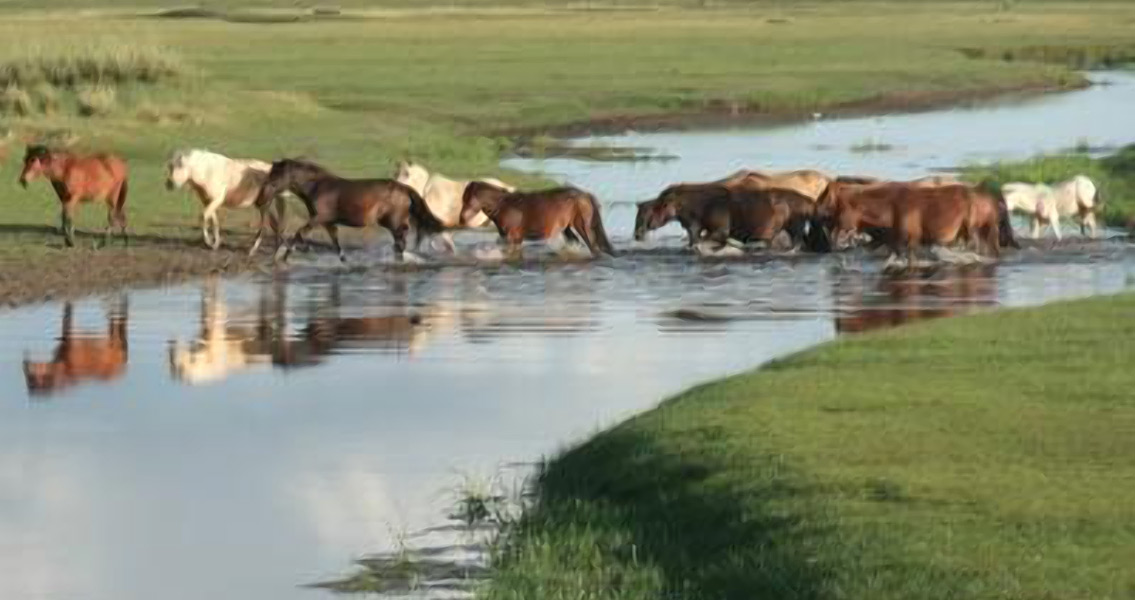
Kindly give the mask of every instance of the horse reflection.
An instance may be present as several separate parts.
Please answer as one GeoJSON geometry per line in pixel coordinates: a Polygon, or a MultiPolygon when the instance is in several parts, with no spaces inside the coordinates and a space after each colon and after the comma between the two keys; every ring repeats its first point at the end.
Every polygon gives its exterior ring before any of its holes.
{"type": "Polygon", "coordinates": [[[268,365],[286,370],[322,364],[331,356],[352,351],[374,352],[412,356],[423,346],[430,328],[423,314],[430,315],[432,311],[410,312],[403,303],[393,309],[394,315],[342,317],[343,305],[339,282],[334,280],[328,297],[309,303],[307,322],[294,334],[289,334],[290,317],[286,283],[278,281],[262,288],[256,310],[239,311],[234,318],[219,291],[215,280],[208,280],[202,289],[200,332],[196,340],[188,344],[171,339],[169,355],[170,370],[173,378],[184,383],[197,384],[220,381],[237,372],[268,365]]]}
{"type": "Polygon", "coordinates": [[[915,321],[946,317],[969,311],[976,307],[997,305],[997,284],[994,266],[944,269],[928,277],[893,275],[882,275],[873,293],[864,293],[864,279],[837,278],[835,296],[839,305],[835,320],[836,333],[853,333],[892,327],[915,321]]]}
{"type": "Polygon", "coordinates": [[[50,361],[38,362],[24,358],[23,369],[29,394],[37,396],[55,393],[86,381],[108,382],[123,376],[128,360],[127,330],[128,320],[127,301],[124,296],[113,309],[108,310],[106,332],[76,331],[74,325],[73,306],[71,302],[64,302],[61,329],[61,336],[50,361]]]}

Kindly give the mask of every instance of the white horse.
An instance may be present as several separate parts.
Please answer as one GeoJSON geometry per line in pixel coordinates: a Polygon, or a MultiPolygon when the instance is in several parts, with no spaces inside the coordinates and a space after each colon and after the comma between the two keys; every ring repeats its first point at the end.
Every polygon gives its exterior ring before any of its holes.
{"type": "Polygon", "coordinates": [[[271,365],[272,357],[270,340],[265,338],[265,326],[233,326],[228,323],[228,313],[224,300],[218,296],[217,276],[207,278],[202,290],[200,309],[200,332],[197,339],[186,345],[176,339],[170,341],[168,356],[171,376],[180,382],[195,385],[220,381],[237,371],[260,365],[271,365]]]}
{"type": "Polygon", "coordinates": [[[1086,176],[1078,175],[1070,180],[1051,187],[1043,184],[1009,183],[1002,186],[1002,192],[1009,210],[1030,216],[1030,235],[1034,238],[1039,236],[1042,223],[1051,226],[1057,239],[1061,239],[1059,220],[1061,216],[1075,216],[1080,222],[1081,234],[1086,234],[1089,229],[1092,237],[1097,236],[1097,225],[1095,215],[1097,207],[1098,191],[1094,183],[1086,176]]]}
{"type": "MultiPolygon", "coordinates": [[[[430,210],[446,227],[451,229],[464,227],[473,228],[484,226],[488,221],[488,217],[482,212],[477,213],[473,218],[463,222],[461,216],[464,191],[471,181],[455,181],[436,173],[430,173],[425,167],[416,163],[400,161],[395,176],[397,181],[411,187],[423,197],[430,210]]],[[[477,180],[514,192],[515,188],[499,180],[492,178],[481,178],[477,180]]],[[[441,236],[451,254],[455,250],[452,235],[445,231],[441,236]]]]}
{"type": "MultiPolygon", "coordinates": [[[[221,207],[232,208],[246,208],[256,204],[261,188],[271,167],[270,163],[252,159],[233,159],[223,155],[199,149],[187,149],[174,152],[167,164],[167,190],[178,189],[187,184],[197,195],[203,206],[201,226],[204,243],[215,251],[220,245],[220,226],[218,212],[221,207]]],[[[280,230],[285,217],[285,198],[280,196],[276,198],[277,213],[274,217],[269,214],[270,201],[257,206],[260,212],[260,221],[257,234],[249,253],[254,254],[261,244],[266,219],[270,218],[278,246],[280,230]]]]}

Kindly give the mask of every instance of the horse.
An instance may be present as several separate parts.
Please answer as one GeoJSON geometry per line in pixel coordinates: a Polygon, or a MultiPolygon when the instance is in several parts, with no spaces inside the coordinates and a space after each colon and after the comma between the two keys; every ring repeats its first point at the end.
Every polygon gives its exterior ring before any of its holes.
{"type": "Polygon", "coordinates": [[[270,163],[253,159],[236,159],[202,149],[186,149],[173,152],[167,163],[166,187],[170,191],[181,188],[187,184],[197,196],[202,205],[201,229],[204,244],[215,251],[220,245],[220,224],[218,213],[222,207],[233,209],[255,206],[259,209],[260,221],[256,236],[248,255],[253,255],[258,250],[263,237],[265,220],[270,220],[275,235],[276,247],[280,245],[280,229],[285,218],[286,202],[282,196],[276,198],[276,216],[270,216],[270,198],[259,205],[260,191],[271,167],[270,163]]]}
{"type": "Polygon", "coordinates": [[[761,191],[733,190],[726,196],[718,196],[705,204],[705,213],[700,219],[706,232],[705,238],[724,245],[731,239],[744,243],[762,242],[768,244],[782,231],[787,233],[795,249],[805,243],[805,233],[815,213],[815,207],[812,199],[793,191],[785,189],[772,189],[761,191]]]}
{"type": "Polygon", "coordinates": [[[902,181],[868,185],[843,184],[837,181],[829,185],[817,203],[817,217],[831,222],[833,237],[838,246],[847,235],[862,232],[868,233],[873,238],[872,247],[887,244],[893,248],[899,243],[910,245],[904,235],[913,237],[913,245],[919,244],[924,223],[919,215],[906,222],[900,220],[916,213],[932,215],[930,225],[935,240],[949,238],[948,244],[959,238],[975,244],[985,242],[990,253],[998,254],[1000,247],[1018,246],[1013,236],[1007,208],[1003,200],[987,191],[963,185],[924,186],[902,181]],[[943,224],[960,213],[966,218],[952,237],[945,234],[951,229],[943,224]],[[918,202],[931,202],[930,209],[924,212],[918,202]],[[951,218],[940,216],[951,213],[951,218]]]}
{"type": "Polygon", "coordinates": [[[909,264],[913,267],[916,249],[922,244],[947,246],[961,239],[969,241],[979,252],[984,245],[985,252],[996,258],[1000,256],[1000,249],[1007,230],[1011,239],[1011,228],[1007,227],[1008,211],[999,209],[1001,202],[984,191],[960,185],[951,185],[928,188],[900,187],[893,203],[893,230],[889,244],[893,254],[898,254],[905,247],[909,264]]]}
{"type": "Polygon", "coordinates": [[[102,154],[82,155],[63,150],[52,149],[42,145],[29,145],[26,150],[23,168],[17,182],[26,189],[30,181],[41,176],[50,182],[62,205],[61,232],[68,247],[74,247],[74,233],[73,216],[76,206],[83,202],[101,201],[106,202],[108,223],[104,236],[105,243],[109,243],[112,228],[117,226],[125,245],[129,244],[125,208],[128,186],[127,181],[128,171],[126,162],[116,154],[102,154]]]}
{"type": "Polygon", "coordinates": [[[705,222],[709,208],[721,202],[730,200],[731,189],[723,184],[675,184],[665,188],[655,199],[637,203],[634,233],[635,242],[644,240],[647,233],[676,220],[686,230],[688,247],[692,248],[700,241],[706,229],[705,222]]]}
{"type": "Polygon", "coordinates": [[[817,199],[831,181],[830,177],[816,170],[806,169],[773,173],[753,170],[740,170],[724,178],[710,183],[717,185],[723,185],[731,189],[744,189],[752,191],[761,191],[771,189],[786,189],[794,191],[813,200],[817,199]]]}
{"type": "Polygon", "coordinates": [[[100,334],[74,331],[73,303],[64,302],[60,338],[50,361],[34,362],[25,357],[23,367],[28,393],[35,396],[50,394],[86,381],[110,381],[121,377],[125,371],[128,359],[127,329],[128,315],[126,299],[122,299],[118,306],[108,312],[106,334],[100,334]]]}
{"type": "Polygon", "coordinates": [[[309,220],[295,232],[293,240],[277,249],[276,258],[286,260],[297,242],[302,241],[305,234],[318,225],[325,227],[341,261],[345,262],[346,258],[338,239],[337,226],[342,225],[361,228],[374,224],[381,225],[393,234],[396,259],[401,261],[406,247],[406,235],[412,226],[418,233],[416,243],[420,244],[423,233],[440,233],[446,228],[430,211],[421,195],[409,186],[390,179],[346,179],[335,175],[318,165],[303,160],[285,159],[273,163],[266,180],[262,186],[257,204],[263,204],[285,191],[291,192],[303,202],[309,213],[309,220]]]}
{"type": "Polygon", "coordinates": [[[1002,186],[1002,193],[1010,210],[1027,215],[1030,220],[1030,236],[1035,239],[1041,234],[1041,225],[1050,225],[1058,241],[1062,239],[1059,221],[1061,216],[1074,216],[1079,219],[1081,234],[1086,235],[1089,229],[1092,237],[1097,237],[1097,225],[1095,215],[1097,208],[1098,190],[1093,182],[1085,176],[1078,175],[1069,180],[1053,186],[1017,182],[1007,183],[1002,186]]]}
{"type": "MultiPolygon", "coordinates": [[[[466,220],[461,219],[461,211],[464,192],[470,181],[451,180],[437,173],[431,173],[424,166],[412,162],[400,161],[397,166],[395,178],[399,182],[410,186],[422,196],[432,213],[450,230],[462,227],[475,228],[484,226],[488,221],[488,217],[481,212],[466,220]]],[[[515,191],[514,187],[494,178],[482,178],[475,180],[491,184],[511,192],[515,191]]],[[[451,253],[455,251],[451,233],[445,232],[439,235],[451,253]]]]}
{"type": "Polygon", "coordinates": [[[532,192],[511,192],[486,182],[472,182],[465,188],[461,218],[466,221],[483,211],[495,225],[502,238],[508,243],[508,255],[518,257],[523,240],[546,240],[561,235],[571,241],[582,241],[594,255],[604,252],[614,257],[615,251],[605,232],[597,199],[590,193],[571,187],[562,187],[532,192]]]}

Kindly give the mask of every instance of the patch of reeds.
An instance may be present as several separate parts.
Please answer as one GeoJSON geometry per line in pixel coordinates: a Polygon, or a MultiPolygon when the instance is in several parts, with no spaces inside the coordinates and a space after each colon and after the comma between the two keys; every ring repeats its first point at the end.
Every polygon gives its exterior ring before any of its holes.
{"type": "Polygon", "coordinates": [[[79,89],[76,96],[79,114],[90,117],[95,116],[104,116],[113,112],[117,105],[117,93],[114,87],[103,85],[94,85],[79,89]]]}
{"type": "Polygon", "coordinates": [[[976,59],[994,59],[1008,62],[1025,61],[1065,65],[1079,69],[1110,68],[1129,63],[1135,62],[1135,44],[1086,44],[1066,45],[1053,44],[1049,45],[1035,45],[1010,48],[963,48],[959,50],[965,56],[976,59]]]}
{"type": "Polygon", "coordinates": [[[91,46],[75,46],[34,49],[22,55],[0,63],[0,88],[15,86],[26,89],[46,83],[57,88],[75,90],[84,85],[112,86],[133,83],[151,84],[182,75],[185,71],[184,65],[176,55],[158,47],[124,44],[100,44],[91,46]]]}

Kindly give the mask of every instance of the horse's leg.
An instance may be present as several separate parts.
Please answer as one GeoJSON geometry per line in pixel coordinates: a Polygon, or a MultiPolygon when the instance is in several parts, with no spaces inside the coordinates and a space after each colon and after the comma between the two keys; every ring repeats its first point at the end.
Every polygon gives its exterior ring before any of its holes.
{"type": "Polygon", "coordinates": [[[316,226],[316,220],[312,218],[297,230],[291,242],[284,245],[277,249],[275,258],[278,260],[287,261],[295,244],[303,239],[302,235],[316,226]]]}
{"type": "Polygon", "coordinates": [[[408,231],[408,226],[404,223],[396,226],[390,229],[394,240],[394,251],[396,261],[401,262],[404,260],[404,254],[406,247],[406,238],[408,231]]]}
{"type": "Polygon", "coordinates": [[[520,260],[522,257],[523,230],[519,228],[514,228],[507,233],[506,240],[507,244],[506,249],[506,255],[509,260],[520,260]]]}
{"type": "MultiPolygon", "coordinates": [[[[248,256],[254,256],[261,244],[264,232],[265,222],[268,217],[270,204],[266,203],[262,206],[258,207],[259,211],[259,222],[257,232],[252,245],[248,253],[248,256]]],[[[277,241],[279,236],[278,229],[276,232],[277,241]]],[[[276,229],[274,222],[272,227],[276,229]]]]}
{"type": "Polygon", "coordinates": [[[1056,237],[1057,241],[1061,241],[1062,237],[1060,227],[1059,216],[1055,214],[1050,218],[1050,225],[1056,237]]]}
{"type": "Polygon", "coordinates": [[[208,197],[208,202],[203,211],[202,220],[203,233],[205,240],[205,244],[211,249],[215,250],[219,248],[220,244],[220,228],[217,213],[225,198],[227,191],[225,187],[221,187],[209,190],[208,197]],[[210,242],[207,230],[210,226],[212,223],[213,237],[210,242]]]}
{"type": "Polygon", "coordinates": [[[1089,212],[1083,219],[1082,227],[1086,226],[1090,232],[1091,237],[1094,238],[1098,237],[1097,224],[1095,214],[1094,212],[1089,212]]]}
{"type": "Polygon", "coordinates": [[[337,227],[333,222],[328,222],[323,224],[332,242],[333,247],[338,255],[341,262],[346,262],[346,258],[339,241],[337,233],[337,227]]]}
{"type": "Polygon", "coordinates": [[[1040,221],[1039,216],[1034,214],[1030,219],[1030,237],[1033,239],[1038,239],[1040,232],[1040,221]]]}
{"type": "Polygon", "coordinates": [[[276,215],[272,216],[271,224],[273,228],[275,245],[278,249],[282,241],[282,235],[283,231],[286,226],[286,199],[282,194],[277,196],[275,200],[276,208],[276,215]]]}
{"type": "Polygon", "coordinates": [[[77,202],[66,201],[62,204],[61,215],[61,231],[64,236],[66,247],[74,247],[74,236],[73,213],[74,208],[77,202]]]}

